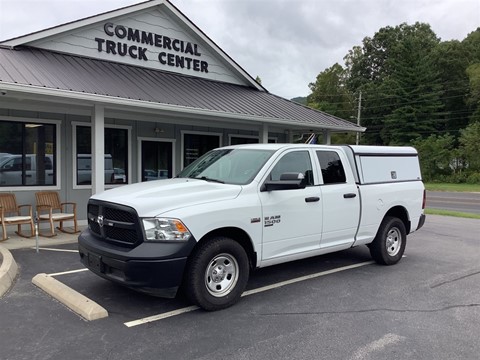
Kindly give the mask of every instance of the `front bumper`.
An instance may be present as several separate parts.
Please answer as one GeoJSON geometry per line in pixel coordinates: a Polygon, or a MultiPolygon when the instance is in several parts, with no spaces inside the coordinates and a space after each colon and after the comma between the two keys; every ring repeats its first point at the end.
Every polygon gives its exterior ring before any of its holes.
{"type": "Polygon", "coordinates": [[[79,251],[81,262],[90,270],[101,277],[135,290],[163,297],[175,297],[178,289],[181,284],[188,256],[197,242],[191,237],[188,242],[167,242],[163,243],[143,242],[133,248],[127,248],[113,245],[98,238],[87,229],[79,235],[79,251]]]}

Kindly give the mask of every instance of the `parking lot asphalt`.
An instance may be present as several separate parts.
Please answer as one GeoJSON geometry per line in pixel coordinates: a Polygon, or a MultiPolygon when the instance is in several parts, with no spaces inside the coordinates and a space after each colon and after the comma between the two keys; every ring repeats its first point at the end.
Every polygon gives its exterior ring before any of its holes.
{"type": "Polygon", "coordinates": [[[405,256],[399,264],[388,267],[371,264],[368,249],[364,246],[336,253],[258,270],[252,274],[247,290],[266,289],[261,292],[246,296],[235,306],[218,312],[195,311],[182,295],[174,299],[161,299],[138,293],[111,283],[83,269],[74,243],[42,247],[38,253],[32,248],[11,250],[19,268],[19,274],[12,288],[0,300],[0,358],[5,359],[114,359],[311,359],[478,359],[480,352],[478,337],[480,329],[480,220],[429,216],[424,228],[409,237],[405,256]],[[107,318],[88,322],[31,283],[38,273],[49,274],[62,283],[101,305],[110,313],[107,318]]]}

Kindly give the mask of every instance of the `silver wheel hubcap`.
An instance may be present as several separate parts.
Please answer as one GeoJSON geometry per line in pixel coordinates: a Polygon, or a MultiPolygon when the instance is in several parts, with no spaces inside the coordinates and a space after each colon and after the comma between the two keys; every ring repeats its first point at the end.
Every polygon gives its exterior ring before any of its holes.
{"type": "Polygon", "coordinates": [[[230,293],[234,288],[238,280],[238,264],[235,258],[229,254],[219,254],[212,259],[208,265],[205,274],[205,282],[208,292],[215,297],[221,297],[230,293]]]}
{"type": "Polygon", "coordinates": [[[386,242],[386,249],[389,256],[395,256],[399,253],[401,246],[402,242],[401,233],[398,228],[394,227],[389,230],[389,231],[387,235],[386,242]]]}

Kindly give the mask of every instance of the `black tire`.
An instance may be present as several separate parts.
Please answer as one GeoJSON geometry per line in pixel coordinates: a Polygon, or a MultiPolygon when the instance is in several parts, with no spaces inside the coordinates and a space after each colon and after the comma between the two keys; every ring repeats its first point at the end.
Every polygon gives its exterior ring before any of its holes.
{"type": "Polygon", "coordinates": [[[190,301],[202,308],[208,311],[213,311],[223,309],[233,305],[239,300],[246,286],[249,276],[249,260],[244,248],[237,242],[229,238],[223,237],[217,237],[205,243],[193,254],[188,266],[185,279],[185,288],[186,294],[190,301]]]}
{"type": "Polygon", "coordinates": [[[382,222],[375,238],[369,247],[371,256],[378,264],[387,265],[393,265],[400,261],[404,253],[407,239],[405,225],[401,220],[395,217],[390,217],[386,216],[382,222]]]}

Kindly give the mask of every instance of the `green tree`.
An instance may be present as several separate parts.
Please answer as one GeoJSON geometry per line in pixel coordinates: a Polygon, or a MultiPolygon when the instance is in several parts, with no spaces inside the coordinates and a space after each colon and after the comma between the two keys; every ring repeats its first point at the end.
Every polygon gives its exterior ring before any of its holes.
{"type": "Polygon", "coordinates": [[[331,67],[326,69],[317,76],[315,83],[310,83],[309,87],[312,92],[307,98],[307,105],[315,108],[333,115],[348,119],[348,118],[354,114],[354,107],[352,97],[345,85],[345,71],[342,66],[337,63],[331,67]]]}
{"type": "MultiPolygon", "coordinates": [[[[410,143],[413,139],[427,156],[426,171],[430,177],[440,176],[458,180],[477,165],[472,149],[474,142],[466,141],[476,132],[468,124],[480,123],[480,26],[461,41],[456,40],[441,42],[428,24],[418,22],[412,25],[404,24],[380,28],[372,37],[365,37],[360,46],[354,46],[344,58],[345,66],[335,64],[318,75],[315,82],[309,85],[312,92],[308,97],[308,105],[345,119],[356,118],[357,105],[355,95],[362,91],[361,125],[368,129],[362,136],[362,144],[401,145],[410,143]]],[[[339,141],[344,142],[345,138],[340,137],[339,141]]]]}
{"type": "Polygon", "coordinates": [[[471,110],[472,113],[470,118],[471,122],[480,122],[480,63],[474,63],[467,68],[466,72],[468,76],[470,89],[467,100],[467,104],[471,110]]]}
{"type": "Polygon", "coordinates": [[[475,63],[476,62],[480,62],[480,27],[474,31],[468,34],[466,38],[462,41],[462,44],[467,52],[467,59],[469,64],[475,63]]]}
{"type": "MultiPolygon", "coordinates": [[[[345,85],[346,75],[345,69],[337,63],[325,70],[318,75],[315,83],[310,83],[309,87],[312,92],[307,98],[307,104],[308,106],[325,112],[338,117],[352,121],[355,115],[355,101],[354,97],[348,90],[345,85]]],[[[356,139],[354,134],[345,134],[332,134],[332,144],[354,144],[356,139]]]]}
{"type": "Polygon", "coordinates": [[[440,41],[428,24],[416,23],[412,25],[402,24],[395,27],[386,27],[381,29],[371,38],[367,37],[363,41],[363,46],[353,48],[345,58],[348,76],[346,82],[348,88],[354,92],[361,90],[365,98],[362,114],[362,124],[368,128],[365,137],[368,143],[385,144],[406,144],[412,139],[442,129],[444,116],[440,99],[442,88],[434,66],[432,53],[440,41]]]}
{"type": "Polygon", "coordinates": [[[443,88],[443,93],[440,98],[444,106],[445,122],[445,126],[444,131],[453,134],[457,140],[461,129],[465,128],[468,124],[472,111],[468,109],[465,102],[466,94],[468,91],[468,77],[465,70],[468,66],[470,53],[466,46],[460,41],[455,40],[440,43],[433,51],[433,62],[443,88]]]}
{"type": "Polygon", "coordinates": [[[439,76],[433,63],[433,51],[438,43],[438,40],[434,34],[423,29],[421,33],[412,33],[411,36],[407,36],[392,49],[391,59],[389,61],[391,68],[391,77],[394,85],[390,90],[394,99],[394,107],[389,114],[385,116],[384,127],[382,131],[382,138],[385,144],[400,145],[407,144],[413,139],[424,136],[444,130],[444,115],[442,111],[443,105],[440,99],[443,91],[439,76]]]}
{"type": "Polygon", "coordinates": [[[468,172],[471,173],[480,172],[480,156],[479,158],[480,150],[480,122],[474,122],[467,127],[461,131],[460,141],[461,147],[460,145],[461,152],[465,158],[467,166],[468,172]]]}
{"type": "Polygon", "coordinates": [[[453,145],[453,136],[447,134],[442,136],[432,135],[426,138],[418,138],[412,141],[412,145],[416,148],[419,153],[419,157],[422,171],[423,181],[433,181],[439,178],[439,176],[447,176],[452,174],[453,170],[451,166],[455,159],[457,154],[455,153],[453,145]]]}

